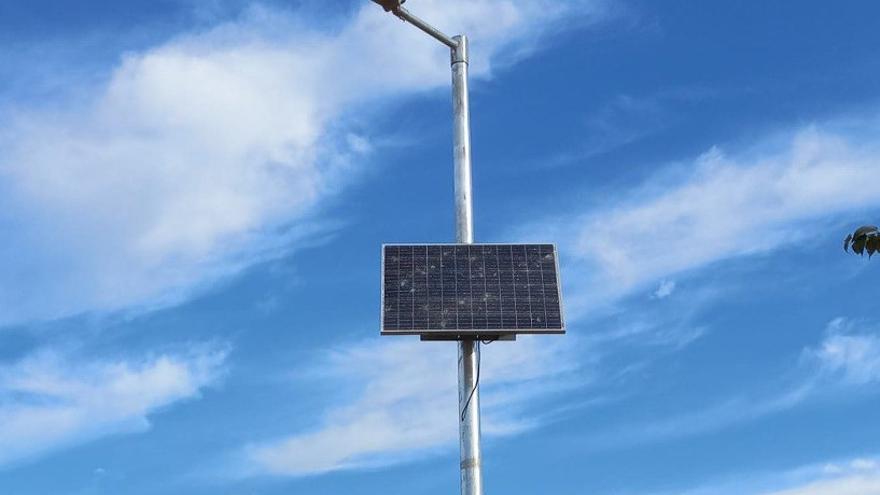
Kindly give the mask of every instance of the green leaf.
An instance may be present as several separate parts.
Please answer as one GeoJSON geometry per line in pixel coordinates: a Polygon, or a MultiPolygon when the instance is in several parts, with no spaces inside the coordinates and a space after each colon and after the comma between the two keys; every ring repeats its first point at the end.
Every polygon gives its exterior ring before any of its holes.
{"type": "Polygon", "coordinates": [[[877,235],[880,231],[877,226],[866,225],[858,228],[853,234],[853,238],[858,238],[861,236],[873,235],[877,235]]]}
{"type": "Polygon", "coordinates": [[[856,236],[852,243],[852,248],[855,253],[861,255],[863,254],[868,238],[864,235],[860,236],[856,236]]]}
{"type": "Polygon", "coordinates": [[[866,245],[866,249],[868,253],[870,259],[875,252],[880,252],[880,236],[869,236],[866,245]]]}

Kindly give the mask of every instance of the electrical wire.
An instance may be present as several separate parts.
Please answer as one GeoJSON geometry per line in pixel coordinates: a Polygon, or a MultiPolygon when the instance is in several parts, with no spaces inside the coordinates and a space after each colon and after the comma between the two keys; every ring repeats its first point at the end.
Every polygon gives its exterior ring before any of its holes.
{"type": "MultiPolygon", "coordinates": [[[[477,357],[476,376],[474,385],[461,411],[460,417],[460,421],[463,422],[465,418],[469,405],[479,385],[481,364],[481,353],[477,353],[477,357]]],[[[477,347],[481,344],[488,345],[497,340],[499,338],[497,337],[490,339],[482,339],[477,342],[477,347]]]]}

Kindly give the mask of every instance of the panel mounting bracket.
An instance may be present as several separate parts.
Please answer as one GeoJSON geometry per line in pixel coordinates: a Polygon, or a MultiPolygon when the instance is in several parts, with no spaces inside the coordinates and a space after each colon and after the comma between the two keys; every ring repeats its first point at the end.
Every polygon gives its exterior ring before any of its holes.
{"type": "Polygon", "coordinates": [[[471,335],[449,334],[420,334],[420,341],[460,341],[464,340],[497,341],[516,341],[516,334],[505,334],[499,335],[495,334],[491,335],[471,335]]]}

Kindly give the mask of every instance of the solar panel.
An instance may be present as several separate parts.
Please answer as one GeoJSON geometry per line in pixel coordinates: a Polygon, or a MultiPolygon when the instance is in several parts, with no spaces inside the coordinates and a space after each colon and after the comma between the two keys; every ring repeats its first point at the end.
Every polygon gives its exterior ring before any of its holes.
{"type": "Polygon", "coordinates": [[[382,311],[381,330],[382,335],[413,335],[492,336],[531,333],[565,333],[561,309],[556,249],[552,244],[422,244],[418,245],[383,245],[382,311]]]}

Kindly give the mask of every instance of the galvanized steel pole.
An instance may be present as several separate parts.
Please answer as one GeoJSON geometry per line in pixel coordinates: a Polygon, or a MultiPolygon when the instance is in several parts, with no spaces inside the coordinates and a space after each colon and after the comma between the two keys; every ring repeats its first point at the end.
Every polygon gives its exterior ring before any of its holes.
{"type": "Polygon", "coordinates": [[[456,46],[451,49],[452,82],[453,94],[453,137],[455,184],[456,230],[456,239],[458,243],[473,244],[472,192],[470,127],[468,85],[468,44],[466,36],[454,36],[456,46]]]}
{"type": "MultiPolygon", "coordinates": [[[[468,42],[465,35],[453,37],[456,44],[451,50],[451,56],[454,118],[453,125],[456,226],[456,239],[458,243],[470,244],[474,241],[473,230],[472,186],[470,128],[468,84],[468,42]]],[[[480,410],[479,387],[480,341],[475,339],[466,339],[458,342],[458,377],[461,495],[482,495],[482,481],[480,435],[480,410]]]]}
{"type": "MultiPolygon", "coordinates": [[[[471,153],[468,83],[468,39],[463,35],[450,38],[432,26],[412,14],[402,6],[403,0],[373,0],[387,11],[412,24],[450,48],[452,76],[455,204],[456,210],[456,243],[470,244],[474,242],[473,227],[471,153]]],[[[482,495],[482,481],[480,435],[480,408],[479,385],[480,343],[478,339],[471,338],[458,341],[458,402],[460,442],[460,474],[462,495],[482,495]]]]}

